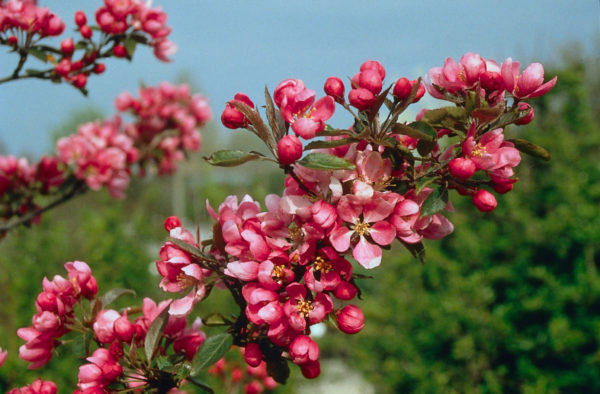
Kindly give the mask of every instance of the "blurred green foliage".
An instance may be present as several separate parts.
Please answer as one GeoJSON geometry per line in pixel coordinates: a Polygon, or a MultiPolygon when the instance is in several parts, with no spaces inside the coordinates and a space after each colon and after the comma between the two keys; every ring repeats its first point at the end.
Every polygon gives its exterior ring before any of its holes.
{"type": "MultiPolygon", "coordinates": [[[[399,246],[387,252],[381,268],[364,273],[375,277],[361,281],[365,300],[356,300],[366,313],[366,327],[354,337],[341,334],[332,326],[325,337],[319,339],[323,358],[341,358],[375,385],[376,392],[539,393],[600,392],[600,282],[597,270],[600,263],[600,110],[595,92],[600,88],[596,69],[575,55],[558,70],[547,70],[547,75],[558,75],[560,81],[551,93],[535,101],[536,119],[530,127],[507,129],[508,137],[527,138],[547,148],[554,156],[549,163],[525,157],[518,170],[520,179],[514,191],[498,198],[499,207],[489,215],[478,212],[467,197],[452,196],[457,211],[448,215],[456,228],[454,234],[439,242],[427,242],[427,264],[421,265],[399,246]]],[[[8,361],[0,370],[0,391],[28,383],[40,376],[56,381],[62,389],[75,387],[78,365],[68,346],[59,347],[59,354],[41,371],[26,371],[26,364],[17,358],[18,348],[23,342],[15,336],[16,328],[29,325],[43,276],[65,275],[62,263],[78,259],[88,262],[98,279],[101,294],[115,287],[133,288],[138,297],[125,296],[114,307],[141,303],[142,297],[167,298],[158,288],[159,279],[153,272],[153,262],[166,235],[161,222],[174,212],[193,221],[184,225],[191,229],[199,222],[201,234],[207,235],[209,219],[204,207],[207,197],[215,208],[228,194],[250,194],[262,202],[266,194],[281,192],[282,177],[269,165],[250,163],[240,170],[210,168],[196,155],[175,177],[146,179],[133,182],[125,201],[115,201],[103,193],[90,193],[44,215],[41,225],[17,230],[0,243],[0,283],[4,300],[0,305],[0,346],[10,351],[8,361]]],[[[225,143],[212,126],[204,133],[205,155],[225,145],[248,150],[257,149],[251,135],[235,132],[235,141],[225,143]]],[[[218,291],[196,309],[201,316],[218,311],[232,311],[227,295],[218,291]]],[[[302,384],[294,367],[292,382],[280,391],[294,392],[294,384],[302,384]]]]}

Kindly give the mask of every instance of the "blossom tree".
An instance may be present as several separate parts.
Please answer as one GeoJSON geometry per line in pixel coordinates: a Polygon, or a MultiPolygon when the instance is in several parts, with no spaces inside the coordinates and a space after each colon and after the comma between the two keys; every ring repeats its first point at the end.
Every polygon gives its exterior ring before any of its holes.
{"type": "MultiPolygon", "coordinates": [[[[456,230],[450,220],[453,193],[469,198],[482,213],[496,209],[496,195],[510,192],[518,180],[514,173],[523,152],[549,160],[549,152],[529,141],[505,138],[505,127],[530,123],[535,116],[527,100],[546,94],[556,84],[556,77],[545,83],[543,65],[534,62],[521,72],[519,63],[509,58],[501,63],[468,52],[457,62],[449,57],[442,66],[431,69],[425,79],[386,81],[386,68],[376,60],[365,61],[347,84],[336,76],[325,79],[323,98],[298,79],[286,79],[264,94],[264,116],[248,95],[238,92],[226,105],[220,118],[225,128],[250,130],[264,143],[269,154],[222,149],[204,158],[212,165],[232,167],[259,160],[270,162],[286,174],[280,195],[268,195],[263,206],[250,196],[229,196],[217,207],[205,206],[213,221],[212,235],[204,239],[184,227],[179,217],[171,216],[163,223],[169,237],[157,253],[156,268],[161,277],[159,287],[175,297],[159,303],[145,297],[141,305],[109,310],[110,303],[132,291],[114,288],[101,295],[89,264],[79,260],[65,263],[66,275],[43,279],[31,326],[20,328],[16,334],[25,341],[18,353],[31,370],[45,366],[67,336],[78,342],[78,355],[86,361],[78,370],[77,393],[132,392],[175,392],[187,382],[212,392],[199,378],[208,372],[223,379],[230,388],[243,381],[245,393],[268,390],[287,381],[291,364],[297,365],[304,377],[311,379],[320,376],[320,350],[310,333],[314,325],[329,322],[347,334],[358,334],[367,323],[357,300],[361,294],[360,283],[366,277],[356,272],[357,265],[368,270],[385,266],[383,251],[398,242],[417,258],[425,262],[424,239],[439,240],[456,230]],[[239,310],[235,315],[203,315],[197,305],[217,291],[228,291],[239,310]],[[404,111],[427,93],[449,105],[423,110],[410,122],[399,120],[404,111]],[[348,112],[353,122],[340,127],[327,124],[337,108],[348,112]],[[245,374],[228,353],[234,346],[247,366],[245,374]],[[207,337],[201,329],[202,324],[224,327],[221,333],[207,337]]],[[[85,190],[106,188],[112,196],[121,198],[134,169],[143,174],[151,166],[161,173],[174,172],[178,161],[201,145],[197,128],[211,117],[205,97],[190,95],[186,86],[164,85],[142,88],[139,99],[125,93],[116,98],[117,111],[134,113],[135,122],[124,124],[119,117],[81,126],[76,134],[57,141],[57,153],[31,166],[23,159],[0,157],[1,232],[33,221],[39,214],[85,190]],[[47,205],[38,205],[38,196],[55,196],[47,205]]],[[[137,43],[151,45],[161,61],[172,51],[165,14],[138,1],[107,1],[95,14],[101,36],[97,43],[83,13],[74,15],[82,41],[64,40],[58,50],[39,43],[44,36],[61,34],[65,27],[55,15],[31,2],[11,0],[0,7],[0,44],[12,46],[20,58],[14,73],[0,82],[26,78],[41,78],[68,82],[84,92],[86,77],[102,69],[97,60],[108,56],[131,57],[137,43]],[[30,54],[56,64],[48,70],[21,71],[30,54]],[[81,60],[72,61],[75,50],[86,50],[81,60]]],[[[58,392],[55,383],[40,379],[11,393],[58,392]]],[[[0,348],[0,365],[7,356],[0,348]]]]}

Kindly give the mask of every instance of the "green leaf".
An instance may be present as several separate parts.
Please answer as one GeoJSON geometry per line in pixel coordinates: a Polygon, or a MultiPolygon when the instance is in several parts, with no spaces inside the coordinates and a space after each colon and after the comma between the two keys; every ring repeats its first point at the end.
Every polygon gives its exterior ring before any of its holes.
{"type": "Polygon", "coordinates": [[[173,366],[173,364],[169,358],[170,357],[164,356],[160,356],[156,358],[156,364],[158,368],[158,369],[163,370],[173,366]]]}
{"type": "Polygon", "coordinates": [[[114,288],[116,289],[112,289],[103,295],[100,299],[102,303],[103,306],[105,307],[113,302],[120,297],[126,294],[130,294],[134,296],[136,296],[136,292],[130,289],[120,288],[114,288]]]}
{"type": "Polygon", "coordinates": [[[285,127],[285,123],[282,118],[280,113],[276,110],[271,96],[269,92],[267,87],[265,85],[265,92],[264,90],[265,98],[265,103],[267,119],[271,128],[272,132],[277,140],[279,140],[285,136],[286,131],[285,127]]]}
{"type": "Polygon", "coordinates": [[[27,52],[31,55],[37,58],[43,62],[46,63],[48,60],[46,52],[36,47],[31,47],[27,49],[27,52]]]}
{"type": "MultiPolygon", "coordinates": [[[[412,127],[408,125],[401,123],[396,123],[392,128],[392,133],[405,135],[414,138],[421,140],[430,141],[434,141],[437,135],[434,129],[435,136],[430,135],[429,132],[424,132],[418,127],[412,127]]],[[[433,130],[430,126],[423,122],[414,122],[417,123],[422,123],[426,125],[433,130]]],[[[426,128],[423,126],[419,126],[421,127],[426,128]]]]}
{"type": "Polygon", "coordinates": [[[508,139],[507,141],[514,143],[516,148],[520,151],[529,155],[540,158],[547,161],[551,160],[551,155],[546,149],[531,142],[527,140],[521,139],[508,139]]]}
{"type": "Polygon", "coordinates": [[[137,43],[135,39],[131,37],[127,37],[124,41],[124,45],[130,58],[134,56],[133,55],[135,51],[137,43]]]}
{"type": "Polygon", "coordinates": [[[464,107],[449,106],[436,109],[428,110],[425,113],[422,120],[430,124],[440,125],[444,120],[450,118],[456,120],[461,120],[466,118],[466,113],[464,107]]]}
{"type": "Polygon", "coordinates": [[[420,214],[422,216],[429,216],[441,211],[446,207],[448,200],[448,192],[447,187],[443,186],[433,190],[422,204],[420,214]]]}
{"type": "Polygon", "coordinates": [[[343,138],[345,139],[329,140],[330,141],[324,140],[319,140],[311,142],[305,146],[304,150],[308,150],[326,148],[330,148],[350,144],[359,140],[352,138],[343,138]]]}
{"type": "Polygon", "coordinates": [[[158,345],[162,335],[163,331],[167,324],[169,317],[168,311],[169,309],[169,305],[167,305],[158,316],[154,319],[149,328],[145,338],[144,347],[146,357],[148,361],[151,361],[154,353],[158,345]]]}
{"type": "Polygon", "coordinates": [[[83,334],[78,335],[73,341],[72,346],[74,355],[79,358],[84,358],[88,356],[89,352],[89,347],[93,336],[93,332],[91,330],[83,334]]]}
{"type": "Polygon", "coordinates": [[[29,68],[25,70],[26,74],[34,76],[41,75],[45,74],[44,73],[44,71],[35,69],[29,69],[29,68]]]}
{"type": "Polygon", "coordinates": [[[319,131],[319,136],[335,136],[346,135],[351,136],[355,134],[351,131],[346,129],[335,129],[330,126],[331,125],[326,125],[324,131],[323,129],[320,133],[319,131]]]}
{"type": "Polygon", "coordinates": [[[207,368],[215,363],[229,351],[233,343],[233,336],[228,333],[221,333],[208,338],[194,357],[192,364],[191,376],[196,377],[203,369],[207,368]]]}
{"type": "Polygon", "coordinates": [[[290,374],[290,371],[288,363],[284,358],[281,357],[273,359],[269,359],[267,362],[267,374],[273,378],[277,382],[281,384],[285,384],[290,374]]]}
{"type": "Polygon", "coordinates": [[[297,163],[307,168],[323,170],[330,170],[347,169],[351,170],[355,169],[355,165],[346,160],[339,157],[322,153],[317,152],[313,153],[310,153],[300,160],[297,163]]]}
{"type": "Polygon", "coordinates": [[[205,326],[219,326],[230,325],[232,322],[228,319],[225,318],[222,314],[218,313],[213,313],[209,315],[202,319],[202,321],[205,326]]]}
{"type": "Polygon", "coordinates": [[[247,152],[237,150],[220,150],[213,153],[208,157],[203,158],[210,164],[215,166],[230,167],[237,166],[245,163],[251,161],[259,160],[265,157],[257,153],[247,152]]]}

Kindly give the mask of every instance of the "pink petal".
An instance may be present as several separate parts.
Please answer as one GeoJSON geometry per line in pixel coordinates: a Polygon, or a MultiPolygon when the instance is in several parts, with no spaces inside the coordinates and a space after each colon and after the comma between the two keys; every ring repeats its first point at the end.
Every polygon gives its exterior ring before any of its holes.
{"type": "Polygon", "coordinates": [[[374,224],[370,229],[369,233],[374,241],[380,245],[388,245],[392,243],[396,236],[396,231],[394,227],[390,223],[386,221],[381,221],[374,224]]]}
{"type": "Polygon", "coordinates": [[[186,296],[180,299],[176,300],[172,302],[169,308],[169,315],[177,317],[182,317],[188,315],[192,309],[195,303],[196,299],[196,289],[191,290],[186,296]]]}
{"type": "Polygon", "coordinates": [[[542,85],[533,92],[533,93],[529,94],[528,98],[533,98],[538,97],[545,94],[552,89],[555,85],[557,81],[557,77],[555,76],[554,78],[542,85]]]}
{"type": "Polygon", "coordinates": [[[292,129],[298,136],[308,140],[314,138],[317,132],[322,130],[324,123],[320,121],[316,121],[312,119],[308,118],[301,118],[292,123],[292,129]]]}
{"type": "Polygon", "coordinates": [[[535,91],[539,87],[543,84],[544,74],[544,70],[543,66],[539,63],[532,63],[525,69],[517,81],[517,88],[519,97],[523,97],[527,96],[535,91]]]}
{"type": "Polygon", "coordinates": [[[330,96],[326,96],[317,101],[314,105],[310,113],[310,117],[318,121],[324,121],[328,120],[332,116],[335,111],[335,103],[334,99],[330,96]]]}
{"type": "Polygon", "coordinates": [[[351,237],[353,233],[353,231],[343,226],[339,226],[334,230],[330,233],[329,238],[332,246],[339,252],[343,252],[347,250],[350,246],[351,237]]]}
{"type": "Polygon", "coordinates": [[[381,262],[382,252],[381,248],[379,246],[371,244],[361,235],[360,240],[353,250],[353,256],[364,268],[369,269],[379,266],[381,262]]]}
{"type": "Polygon", "coordinates": [[[257,279],[258,271],[259,267],[259,263],[253,261],[249,261],[245,262],[235,261],[227,264],[227,268],[225,270],[225,274],[239,279],[248,282],[257,279]]]}

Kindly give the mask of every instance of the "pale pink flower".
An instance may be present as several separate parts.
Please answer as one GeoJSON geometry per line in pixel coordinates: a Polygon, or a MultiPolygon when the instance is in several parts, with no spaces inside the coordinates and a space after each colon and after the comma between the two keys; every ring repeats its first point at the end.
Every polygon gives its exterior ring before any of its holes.
{"type": "Polygon", "coordinates": [[[507,91],[513,95],[517,99],[535,98],[545,94],[553,88],[557,81],[557,77],[552,78],[549,82],[544,83],[544,67],[539,63],[532,63],[519,75],[520,63],[509,58],[502,63],[501,70],[505,85],[507,91]]]}

